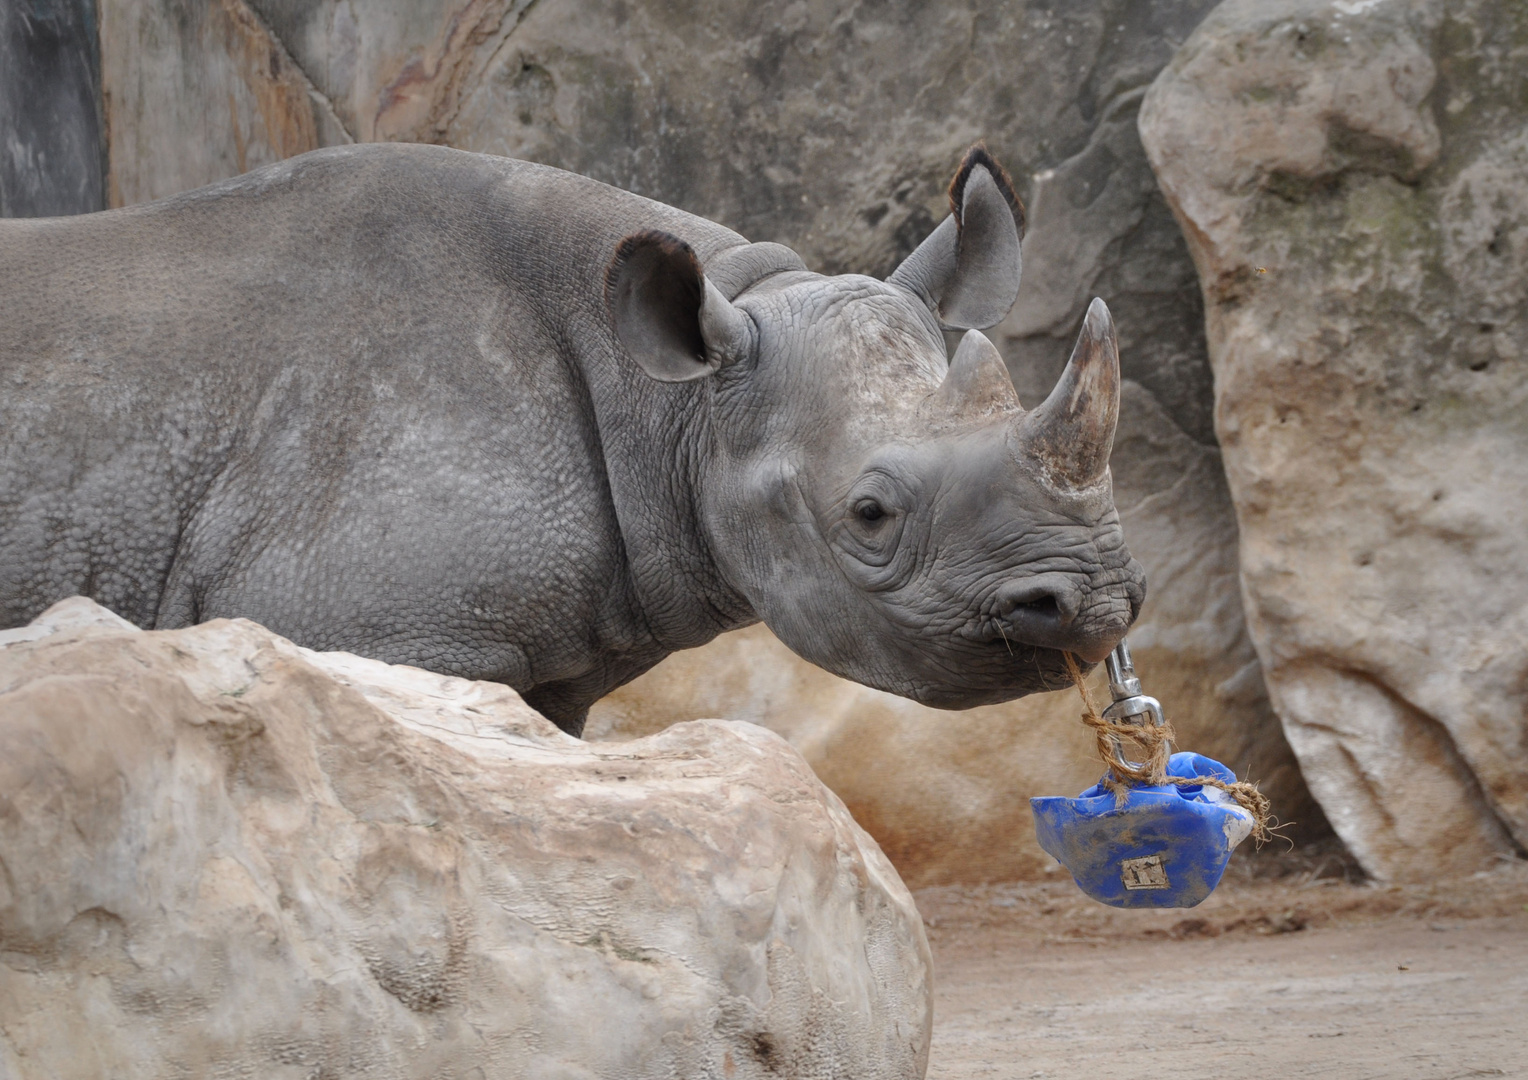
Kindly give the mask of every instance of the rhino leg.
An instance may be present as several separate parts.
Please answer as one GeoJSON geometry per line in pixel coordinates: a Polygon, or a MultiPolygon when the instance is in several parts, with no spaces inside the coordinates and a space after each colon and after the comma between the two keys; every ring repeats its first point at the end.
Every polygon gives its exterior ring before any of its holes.
{"type": "Polygon", "coordinates": [[[588,687],[581,686],[576,682],[559,682],[540,685],[522,695],[527,704],[557,725],[560,729],[576,737],[581,736],[591,705],[603,694],[599,693],[590,694],[588,687]]]}

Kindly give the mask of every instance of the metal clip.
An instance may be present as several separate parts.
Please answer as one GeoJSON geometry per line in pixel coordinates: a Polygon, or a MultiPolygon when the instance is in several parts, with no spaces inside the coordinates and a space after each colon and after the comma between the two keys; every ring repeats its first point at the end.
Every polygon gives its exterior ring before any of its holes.
{"type": "MultiPolygon", "coordinates": [[[[1147,717],[1153,726],[1162,726],[1166,720],[1157,699],[1141,694],[1141,683],[1134,669],[1128,645],[1123,638],[1106,659],[1106,669],[1109,680],[1112,702],[1101,714],[1112,726],[1140,726],[1143,722],[1135,718],[1147,717]]],[[[1113,760],[1108,764],[1125,769],[1137,769],[1141,765],[1125,761],[1120,738],[1110,736],[1113,760]]]]}

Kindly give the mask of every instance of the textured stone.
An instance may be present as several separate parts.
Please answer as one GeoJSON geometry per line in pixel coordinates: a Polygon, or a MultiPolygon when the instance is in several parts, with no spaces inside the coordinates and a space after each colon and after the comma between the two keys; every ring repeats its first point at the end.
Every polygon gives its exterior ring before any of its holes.
{"type": "Polygon", "coordinates": [[[144,633],[79,598],[0,638],[0,1073],[8,1077],[323,1076],[430,1077],[923,1076],[931,1021],[928,947],[911,897],[874,843],[782,740],[750,724],[710,721],[675,725],[650,740],[593,746],[564,735],[507,689],[295,646],[246,621],[217,621],[183,631],[144,633]]]}
{"type": "Polygon", "coordinates": [[[1474,870],[1528,842],[1528,372],[1528,77],[1528,8],[1482,0],[1230,0],[1201,25],[1149,91],[1139,124],[1154,167],[1188,237],[1204,288],[1218,430],[1240,525],[1242,576],[1251,628],[1277,709],[1307,779],[1339,834],[1373,875],[1405,879],[1474,870]]]}
{"type": "Polygon", "coordinates": [[[319,147],[352,141],[326,101],[243,0],[209,0],[205,3],[174,0],[100,0],[103,98],[109,141],[108,199],[112,207],[150,201],[247,171],[319,147]]]}
{"type": "Polygon", "coordinates": [[[29,0],[0,5],[0,217],[30,217],[78,214],[105,208],[103,169],[105,159],[101,123],[101,87],[95,4],[90,0],[29,0]]]}

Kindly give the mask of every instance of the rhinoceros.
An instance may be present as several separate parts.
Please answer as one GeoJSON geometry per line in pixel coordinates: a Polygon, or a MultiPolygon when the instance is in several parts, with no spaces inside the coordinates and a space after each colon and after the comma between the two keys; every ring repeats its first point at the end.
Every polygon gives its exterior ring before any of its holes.
{"type": "Polygon", "coordinates": [[[812,274],[794,251],[554,167],[427,146],[374,145],[320,150],[157,203],[71,218],[0,221],[0,627],[19,625],[59,598],[83,593],[148,629],[245,616],[301,644],[508,684],[568,733],[580,734],[590,704],[670,654],[761,619],[797,654],[837,674],[941,708],[970,708],[1065,684],[1065,652],[1095,663],[1126,633],[1144,597],[1144,574],[1124,545],[1107,469],[1118,408],[1118,353],[1107,307],[1095,300],[1060,384],[1041,405],[1023,410],[996,347],[979,332],[1003,318],[1018,294],[1023,211],[1004,172],[980,146],[967,153],[949,189],[950,213],[887,279],[812,274]],[[950,358],[942,331],[967,331],[950,358]]]}

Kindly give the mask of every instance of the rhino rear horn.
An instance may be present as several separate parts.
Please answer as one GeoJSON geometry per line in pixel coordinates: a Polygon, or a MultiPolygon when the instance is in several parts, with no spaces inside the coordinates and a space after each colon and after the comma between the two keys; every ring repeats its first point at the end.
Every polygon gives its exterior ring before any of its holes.
{"type": "Polygon", "coordinates": [[[951,213],[890,276],[889,282],[909,289],[926,303],[946,329],[986,329],[1005,318],[1017,296],[1021,272],[1021,241],[1025,214],[1006,174],[981,144],[968,151],[949,189],[951,213]]]}
{"type": "Polygon", "coordinates": [[[940,402],[959,411],[984,413],[1020,409],[1020,403],[1007,369],[996,346],[981,332],[973,329],[966,332],[950,362],[948,372],[937,393],[940,402]]]}
{"type": "Polygon", "coordinates": [[[648,375],[658,381],[681,382],[702,378],[751,354],[754,335],[752,321],[705,278],[692,247],[669,233],[649,231],[626,237],[618,247],[605,276],[606,302],[616,338],[623,351],[648,375]]]}
{"type": "Polygon", "coordinates": [[[1088,310],[1079,338],[1059,382],[1043,403],[1017,421],[1016,433],[1020,457],[1038,464],[1049,480],[1058,487],[1086,488],[1102,480],[1107,471],[1119,410],[1120,382],[1118,348],[1114,325],[1106,304],[1095,297],[1088,310]]]}

